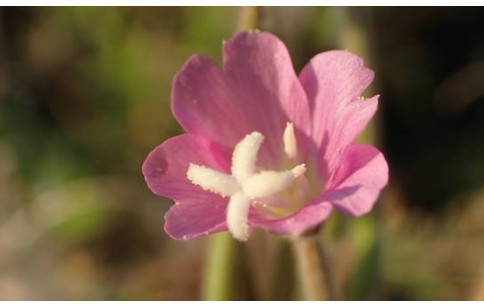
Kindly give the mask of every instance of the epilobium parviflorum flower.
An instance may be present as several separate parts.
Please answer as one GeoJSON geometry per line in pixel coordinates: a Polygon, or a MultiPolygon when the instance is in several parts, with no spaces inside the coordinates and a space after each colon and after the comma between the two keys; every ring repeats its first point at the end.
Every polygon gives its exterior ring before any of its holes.
{"type": "Polygon", "coordinates": [[[155,194],[176,200],[165,216],[165,230],[172,238],[185,240],[227,230],[238,240],[247,240],[252,228],[262,228],[282,235],[298,235],[321,224],[335,208],[356,217],[369,212],[388,180],[388,167],[384,156],[372,145],[353,143],[377,110],[378,95],[365,100],[361,94],[372,82],[374,73],[364,66],[362,59],[346,51],[330,51],[317,54],[297,76],[286,47],[276,36],[264,32],[242,32],[223,44],[223,67],[200,55],[193,55],[174,78],[171,101],[173,114],[187,133],[169,139],[153,150],[143,164],[143,171],[147,184],[155,194]]]}

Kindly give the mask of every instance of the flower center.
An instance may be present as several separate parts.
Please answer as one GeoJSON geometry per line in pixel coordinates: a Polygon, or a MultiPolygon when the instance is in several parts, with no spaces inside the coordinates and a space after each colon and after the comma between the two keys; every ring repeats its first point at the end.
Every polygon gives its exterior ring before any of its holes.
{"type": "MultiPolygon", "coordinates": [[[[300,205],[307,193],[308,184],[304,174],[306,170],[305,164],[300,164],[288,170],[279,171],[267,170],[256,171],[256,165],[257,155],[264,138],[262,134],[256,131],[247,135],[235,146],[232,156],[231,174],[226,174],[210,168],[190,163],[187,173],[187,178],[194,184],[199,186],[203,189],[230,198],[227,209],[226,220],[229,231],[239,240],[247,240],[249,235],[248,218],[250,206],[260,207],[268,214],[278,217],[289,215],[294,202],[300,205]]],[[[289,161],[295,161],[298,155],[297,150],[297,144],[293,124],[288,122],[283,135],[284,151],[289,161]]]]}

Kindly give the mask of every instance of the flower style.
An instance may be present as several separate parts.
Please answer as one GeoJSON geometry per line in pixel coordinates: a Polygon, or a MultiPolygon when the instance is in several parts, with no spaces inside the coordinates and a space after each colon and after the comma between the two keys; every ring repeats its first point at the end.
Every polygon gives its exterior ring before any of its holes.
{"type": "Polygon", "coordinates": [[[165,231],[175,239],[190,239],[203,235],[228,230],[238,240],[248,240],[251,228],[261,228],[284,235],[298,235],[321,224],[335,208],[354,216],[359,216],[369,212],[388,180],[388,166],[381,152],[371,145],[353,143],[377,110],[378,96],[366,99],[360,96],[373,80],[373,72],[364,66],[362,59],[346,51],[331,51],[318,54],[304,68],[299,76],[295,74],[288,51],[282,42],[272,34],[261,32],[241,32],[223,45],[224,63],[222,68],[204,56],[195,55],[189,59],[174,79],[172,94],[172,112],[187,133],[167,140],[150,153],[143,165],[143,174],[148,185],[155,194],[176,200],[175,204],[166,215],[165,231]]]}

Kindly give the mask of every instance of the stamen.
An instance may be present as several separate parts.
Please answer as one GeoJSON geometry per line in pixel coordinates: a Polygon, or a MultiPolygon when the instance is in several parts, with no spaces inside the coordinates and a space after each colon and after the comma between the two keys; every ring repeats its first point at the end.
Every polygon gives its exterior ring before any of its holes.
{"type": "Polygon", "coordinates": [[[302,175],[295,180],[294,185],[295,189],[294,190],[294,199],[297,200],[304,200],[310,193],[310,188],[311,190],[310,184],[306,176],[302,175]]]}
{"type": "Polygon", "coordinates": [[[306,169],[306,165],[305,164],[301,164],[291,169],[291,171],[296,179],[298,177],[305,173],[306,169]]]}
{"type": "Polygon", "coordinates": [[[288,158],[293,159],[297,158],[297,144],[294,129],[294,127],[292,123],[288,122],[284,131],[283,136],[284,150],[288,158]]]}
{"type": "Polygon", "coordinates": [[[250,199],[268,197],[277,194],[290,186],[296,178],[304,173],[306,169],[304,164],[300,164],[291,170],[278,172],[274,171],[262,171],[252,176],[242,183],[242,190],[250,199]]]}
{"type": "Polygon", "coordinates": [[[199,186],[203,189],[211,192],[216,193],[224,197],[233,195],[235,193],[240,190],[240,187],[236,180],[231,176],[220,172],[213,169],[190,163],[187,173],[187,178],[194,184],[199,186]]]}
{"type": "Polygon", "coordinates": [[[246,241],[249,237],[248,218],[250,203],[250,199],[242,192],[238,192],[230,198],[227,210],[227,215],[226,219],[227,225],[229,230],[235,238],[242,241],[246,241]]]}
{"type": "Polygon", "coordinates": [[[253,132],[245,136],[235,147],[232,157],[232,165],[231,170],[232,174],[239,182],[244,180],[249,177],[254,173],[255,169],[255,165],[258,151],[263,141],[264,137],[261,133],[257,132],[253,132]]]}

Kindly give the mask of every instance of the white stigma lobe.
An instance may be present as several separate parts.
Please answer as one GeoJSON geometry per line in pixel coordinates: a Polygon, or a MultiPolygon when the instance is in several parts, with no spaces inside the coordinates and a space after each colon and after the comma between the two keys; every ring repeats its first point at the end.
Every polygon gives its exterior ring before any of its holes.
{"type": "Polygon", "coordinates": [[[220,195],[224,197],[230,196],[236,193],[240,188],[238,184],[236,179],[229,175],[225,174],[213,169],[191,163],[187,172],[187,178],[194,184],[199,186],[203,189],[220,195]]]}
{"type": "Polygon", "coordinates": [[[264,137],[261,133],[257,132],[253,132],[245,136],[235,147],[232,157],[232,165],[231,170],[232,174],[238,181],[242,181],[249,177],[254,173],[255,169],[255,165],[259,149],[263,141],[264,137]]]}
{"type": "MultiPolygon", "coordinates": [[[[271,171],[265,170],[255,173],[256,167],[257,154],[265,137],[260,133],[255,131],[247,135],[235,146],[232,157],[231,175],[225,174],[213,169],[207,167],[194,164],[190,164],[187,173],[187,178],[194,184],[205,190],[221,195],[223,197],[230,197],[227,210],[226,217],[227,226],[229,230],[235,238],[244,241],[248,240],[249,234],[248,216],[251,203],[257,199],[270,198],[286,189],[290,187],[297,178],[303,175],[306,170],[305,164],[301,164],[290,170],[278,171],[271,171]]],[[[297,154],[296,142],[293,125],[288,123],[284,132],[283,140],[286,154],[291,158],[295,158],[297,154]]]]}
{"type": "Polygon", "coordinates": [[[244,241],[248,240],[249,234],[249,229],[247,221],[251,201],[248,196],[241,192],[237,192],[231,197],[228,205],[227,212],[226,220],[228,228],[234,237],[240,240],[244,241]]]}
{"type": "Polygon", "coordinates": [[[279,172],[275,171],[262,171],[252,176],[246,180],[242,184],[242,189],[244,193],[252,199],[259,198],[269,197],[274,195],[280,192],[289,187],[298,176],[305,172],[305,168],[304,164],[302,164],[289,171],[283,171],[279,172]],[[292,172],[295,168],[297,172],[292,172]]]}

